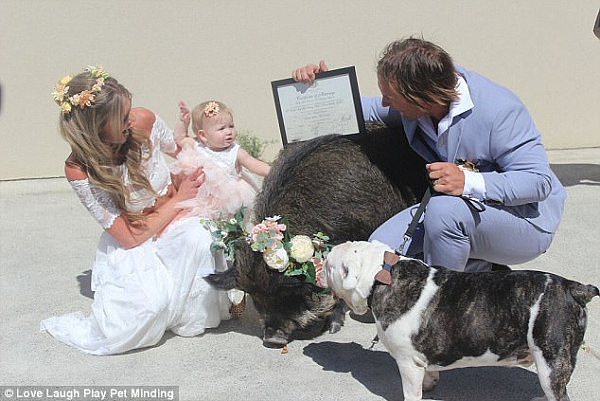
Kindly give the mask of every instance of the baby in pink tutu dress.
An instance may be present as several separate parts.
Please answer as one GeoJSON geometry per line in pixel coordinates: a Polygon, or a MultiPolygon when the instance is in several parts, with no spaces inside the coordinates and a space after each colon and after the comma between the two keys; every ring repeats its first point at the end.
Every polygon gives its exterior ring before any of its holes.
{"type": "MultiPolygon", "coordinates": [[[[263,177],[271,170],[268,164],[253,157],[235,142],[237,135],[231,110],[223,103],[215,101],[208,101],[198,105],[191,111],[192,129],[196,140],[186,136],[176,139],[182,149],[175,162],[171,165],[171,171],[175,174],[191,174],[202,166],[206,179],[195,198],[180,203],[179,206],[190,209],[191,214],[210,219],[232,216],[242,206],[248,207],[247,216],[251,214],[254,200],[258,187],[254,180],[243,168],[250,172],[263,177]]],[[[180,102],[180,118],[185,127],[185,133],[190,122],[190,111],[184,102],[180,102]]]]}
{"type": "MultiPolygon", "coordinates": [[[[207,101],[196,106],[191,113],[192,127],[195,140],[188,136],[176,137],[177,143],[182,149],[177,156],[177,160],[171,165],[171,171],[177,175],[181,173],[188,175],[192,174],[202,167],[205,177],[205,181],[198,190],[196,197],[179,203],[178,207],[190,209],[190,214],[208,219],[227,218],[233,216],[241,206],[247,207],[246,216],[250,222],[254,200],[258,187],[254,180],[243,168],[263,178],[271,170],[268,164],[253,157],[235,142],[237,136],[231,111],[225,104],[215,101],[207,101]]],[[[232,318],[240,317],[245,308],[245,293],[239,290],[233,289],[228,291],[228,296],[232,304],[230,312],[232,318]]],[[[184,127],[177,130],[176,135],[186,134],[190,123],[190,112],[185,102],[180,102],[180,119],[184,127]]]]}

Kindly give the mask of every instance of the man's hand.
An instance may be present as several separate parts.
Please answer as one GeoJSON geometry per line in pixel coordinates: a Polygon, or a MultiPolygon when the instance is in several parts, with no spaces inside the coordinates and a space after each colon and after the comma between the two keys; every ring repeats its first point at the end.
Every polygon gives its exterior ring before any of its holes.
{"type": "Polygon", "coordinates": [[[437,192],[450,195],[461,196],[463,193],[465,182],[464,172],[455,164],[447,162],[434,162],[436,163],[427,164],[426,167],[429,177],[432,181],[433,185],[433,189],[437,192]]]}
{"type": "Polygon", "coordinates": [[[292,77],[295,81],[307,84],[309,84],[313,82],[317,73],[322,72],[328,71],[328,68],[323,60],[321,60],[318,66],[314,64],[308,64],[305,66],[297,69],[292,72],[292,77]]]}

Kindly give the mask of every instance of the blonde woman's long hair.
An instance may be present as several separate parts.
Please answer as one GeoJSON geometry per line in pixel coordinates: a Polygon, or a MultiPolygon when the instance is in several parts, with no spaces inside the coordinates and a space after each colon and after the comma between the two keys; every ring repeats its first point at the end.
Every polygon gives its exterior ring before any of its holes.
{"type": "MultiPolygon", "coordinates": [[[[123,164],[127,167],[128,177],[134,189],[145,188],[152,194],[156,195],[141,167],[145,154],[151,154],[151,144],[147,137],[139,133],[133,132],[129,135],[125,143],[121,145],[113,145],[104,143],[101,138],[101,131],[108,124],[120,133],[123,129],[125,116],[123,106],[125,99],[131,99],[131,93],[113,77],[107,77],[100,91],[95,93],[94,103],[83,108],[75,107],[68,113],[61,113],[59,120],[60,133],[65,141],[69,143],[72,152],[68,162],[86,172],[91,183],[109,193],[124,217],[132,224],[143,224],[143,214],[129,211],[126,206],[126,202],[131,201],[130,193],[116,167],[123,164]]],[[[96,78],[92,77],[89,72],[83,72],[73,77],[69,84],[69,93],[78,93],[91,88],[96,82],[96,78]]]]}

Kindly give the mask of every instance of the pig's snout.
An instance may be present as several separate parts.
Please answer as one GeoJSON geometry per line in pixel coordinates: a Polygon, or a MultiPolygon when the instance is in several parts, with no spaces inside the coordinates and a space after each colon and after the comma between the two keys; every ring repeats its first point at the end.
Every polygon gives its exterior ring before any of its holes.
{"type": "Polygon", "coordinates": [[[280,329],[275,329],[270,327],[266,327],[264,331],[263,342],[263,346],[270,348],[281,348],[288,344],[289,340],[287,335],[280,329]]]}

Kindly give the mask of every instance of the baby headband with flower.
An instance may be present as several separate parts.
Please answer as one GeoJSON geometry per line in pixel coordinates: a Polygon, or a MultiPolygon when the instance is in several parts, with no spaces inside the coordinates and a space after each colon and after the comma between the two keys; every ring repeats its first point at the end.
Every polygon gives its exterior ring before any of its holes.
{"type": "Polygon", "coordinates": [[[60,79],[56,85],[54,90],[51,94],[56,103],[60,106],[63,114],[69,114],[74,106],[82,109],[94,103],[95,99],[95,93],[100,92],[100,91],[104,84],[104,80],[110,76],[101,66],[88,66],[83,70],[89,73],[91,77],[96,78],[96,82],[91,89],[82,91],[78,93],[69,96],[69,88],[68,84],[72,80],[72,76],[66,76],[60,79]]]}
{"type": "Polygon", "coordinates": [[[279,222],[280,216],[267,217],[260,223],[251,228],[248,233],[244,219],[245,208],[241,208],[231,219],[203,220],[210,227],[214,240],[211,250],[224,249],[227,260],[234,261],[234,241],[243,238],[250,244],[252,250],[263,254],[263,259],[270,268],[278,271],[287,276],[304,276],[305,282],[321,287],[319,280],[323,263],[332,246],[329,242],[330,238],[321,232],[312,235],[312,238],[306,235],[292,235],[287,231],[287,224],[279,222]]]}
{"type": "Polygon", "coordinates": [[[214,117],[218,115],[220,110],[220,107],[218,103],[214,101],[210,101],[204,108],[203,112],[206,117],[214,117]]]}

